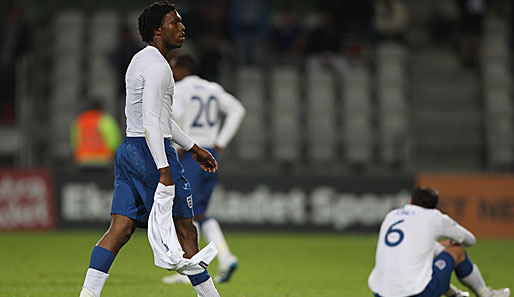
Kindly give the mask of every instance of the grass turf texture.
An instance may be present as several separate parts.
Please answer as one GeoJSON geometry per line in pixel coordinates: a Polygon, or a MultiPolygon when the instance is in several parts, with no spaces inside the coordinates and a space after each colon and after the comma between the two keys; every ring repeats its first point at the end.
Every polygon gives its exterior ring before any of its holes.
{"type": "MultiPolygon", "coordinates": [[[[354,235],[299,233],[228,233],[227,238],[233,251],[240,258],[240,266],[230,283],[216,285],[222,296],[239,297],[273,297],[318,296],[349,297],[372,296],[367,287],[367,278],[374,262],[376,235],[354,235]]],[[[88,264],[91,250],[103,232],[76,231],[72,232],[33,233],[0,233],[0,297],[78,296],[88,264]]],[[[110,276],[102,293],[102,297],[127,296],[197,296],[190,285],[165,285],[160,282],[161,277],[168,275],[167,271],[153,266],[153,256],[144,231],[138,230],[128,244],[121,250],[110,271],[110,276]]],[[[514,241],[482,239],[468,251],[472,261],[478,264],[487,283],[495,287],[513,286],[512,279],[514,272],[514,241]]],[[[216,259],[209,267],[212,276],[216,272],[216,259]]]]}

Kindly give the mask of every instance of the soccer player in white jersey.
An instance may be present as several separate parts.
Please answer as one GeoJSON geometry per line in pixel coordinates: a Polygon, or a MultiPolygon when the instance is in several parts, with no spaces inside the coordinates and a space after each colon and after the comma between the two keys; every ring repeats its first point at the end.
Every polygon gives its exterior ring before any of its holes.
{"type": "MultiPolygon", "coordinates": [[[[173,111],[175,119],[181,128],[197,143],[206,149],[217,159],[217,154],[223,150],[236,133],[245,114],[245,109],[235,97],[225,91],[219,84],[205,80],[196,75],[197,64],[193,58],[187,55],[180,55],[176,59],[172,68],[176,83],[173,111]],[[222,114],[226,118],[221,126],[221,118],[222,114]]],[[[210,197],[218,179],[217,173],[210,173],[202,171],[189,152],[179,153],[181,162],[185,170],[185,175],[192,187],[193,198],[194,219],[208,242],[214,242],[219,252],[218,257],[218,272],[215,277],[215,281],[219,283],[228,281],[238,265],[237,258],[231,253],[217,220],[206,215],[210,197]]],[[[163,278],[164,283],[182,283],[188,280],[179,273],[163,278]]]]}
{"type": "Polygon", "coordinates": [[[464,248],[475,244],[476,240],[473,234],[436,209],[439,197],[434,189],[426,187],[417,187],[413,192],[410,203],[402,208],[393,210],[387,214],[381,226],[379,234],[374,267],[369,277],[368,282],[369,287],[376,297],[404,297],[411,296],[422,297],[457,296],[460,292],[450,289],[451,271],[455,271],[457,278],[479,297],[509,297],[511,291],[507,288],[496,290],[487,287],[477,266],[471,262],[464,248]],[[442,238],[447,238],[441,244],[437,241],[442,238]]]}
{"type": "MultiPolygon", "coordinates": [[[[169,193],[175,193],[172,214],[177,236],[186,258],[190,258],[198,252],[197,232],[192,220],[193,215],[190,186],[183,174],[184,171],[170,142],[170,138],[191,153],[204,170],[214,173],[217,169],[217,163],[210,153],[197,145],[173,122],[171,110],[174,90],[174,82],[171,69],[166,58],[171,50],[180,47],[185,39],[185,28],[175,6],[165,1],[160,1],[147,6],[138,18],[139,30],[143,41],[147,43],[146,47],[134,55],[126,74],[126,103],[125,112],[127,119],[126,138],[118,149],[115,159],[115,182],[111,213],[111,226],[93,249],[89,266],[80,297],[99,297],[108,276],[109,269],[119,250],[130,238],[136,227],[146,227],[157,187],[167,189],[169,193]]],[[[209,273],[205,270],[197,275],[188,276],[199,297],[215,297],[219,296],[209,273]]]]}

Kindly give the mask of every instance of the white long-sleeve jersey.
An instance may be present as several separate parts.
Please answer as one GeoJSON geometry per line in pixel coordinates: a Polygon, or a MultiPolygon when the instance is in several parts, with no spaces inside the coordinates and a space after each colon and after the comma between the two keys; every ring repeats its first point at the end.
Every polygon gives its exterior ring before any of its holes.
{"type": "Polygon", "coordinates": [[[159,168],[167,167],[168,164],[164,148],[164,138],[169,138],[181,146],[188,150],[195,144],[179,127],[172,118],[172,108],[174,89],[174,82],[171,69],[167,61],[158,50],[158,49],[152,46],[148,46],[143,49],[134,55],[128,67],[126,74],[126,105],[125,112],[127,120],[126,136],[131,137],[145,137],[156,165],[159,168]]]}
{"type": "Polygon", "coordinates": [[[219,84],[205,80],[195,75],[191,75],[186,77],[176,83],[176,87],[173,107],[174,117],[181,128],[198,144],[203,147],[211,148],[217,146],[224,148],[230,141],[237,131],[245,113],[245,109],[241,103],[233,96],[225,91],[219,84]],[[225,115],[225,121],[221,128],[221,115],[225,115]]]}
{"type": "Polygon", "coordinates": [[[434,254],[434,243],[441,238],[449,238],[465,246],[470,246],[477,242],[473,234],[455,222],[448,216],[435,209],[429,209],[414,205],[407,205],[402,208],[393,210],[387,214],[381,226],[377,246],[375,262],[375,266],[370,275],[368,281],[369,289],[383,297],[396,297],[416,295],[422,292],[431,279],[434,254]]]}

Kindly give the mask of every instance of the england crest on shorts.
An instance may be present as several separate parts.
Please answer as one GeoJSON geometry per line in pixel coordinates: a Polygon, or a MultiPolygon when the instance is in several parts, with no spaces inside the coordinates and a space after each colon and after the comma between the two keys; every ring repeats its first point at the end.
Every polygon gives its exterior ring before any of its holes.
{"type": "Polygon", "coordinates": [[[444,270],[446,267],[446,261],[445,261],[441,259],[440,259],[435,262],[435,266],[440,270],[444,270]]]}
{"type": "Polygon", "coordinates": [[[192,196],[188,196],[187,199],[187,204],[189,208],[192,208],[193,206],[192,196]]]}

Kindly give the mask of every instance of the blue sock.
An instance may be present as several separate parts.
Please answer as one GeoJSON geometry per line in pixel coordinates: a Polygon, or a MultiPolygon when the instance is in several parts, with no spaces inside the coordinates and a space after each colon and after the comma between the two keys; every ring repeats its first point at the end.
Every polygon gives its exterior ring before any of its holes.
{"type": "Polygon", "coordinates": [[[206,281],[210,278],[210,276],[207,270],[203,270],[205,271],[201,273],[196,275],[191,275],[193,276],[188,275],[188,277],[193,286],[196,286],[206,281]]]}
{"type": "Polygon", "coordinates": [[[466,277],[472,273],[473,269],[473,264],[467,255],[464,261],[458,265],[455,269],[456,276],[460,279],[466,277]]]}
{"type": "Polygon", "coordinates": [[[92,252],[90,262],[89,268],[92,268],[101,271],[107,274],[115,258],[115,255],[110,251],[104,248],[97,246],[95,246],[92,252]]]}

